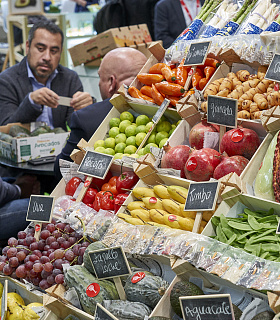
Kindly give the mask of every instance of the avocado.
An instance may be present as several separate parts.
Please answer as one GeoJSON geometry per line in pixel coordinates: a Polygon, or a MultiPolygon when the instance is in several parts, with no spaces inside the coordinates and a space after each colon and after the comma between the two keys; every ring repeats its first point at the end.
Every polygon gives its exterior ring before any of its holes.
{"type": "Polygon", "coordinates": [[[16,9],[18,7],[25,7],[29,5],[30,4],[30,0],[16,0],[15,5],[16,9]]]}
{"type": "Polygon", "coordinates": [[[30,131],[27,129],[18,125],[14,125],[10,127],[9,131],[9,135],[13,136],[11,137],[15,137],[20,133],[24,133],[28,135],[28,136],[30,135],[30,131]]]}
{"type": "Polygon", "coordinates": [[[30,135],[26,133],[22,132],[21,132],[17,134],[16,137],[17,138],[21,138],[30,137],[30,135]]]}
{"type": "Polygon", "coordinates": [[[242,312],[236,305],[232,304],[234,314],[235,320],[240,320],[241,316],[242,316],[242,312]]]}
{"type": "Polygon", "coordinates": [[[51,131],[54,132],[56,134],[61,133],[65,133],[66,132],[63,128],[59,127],[55,128],[51,131]]]}
{"type": "Polygon", "coordinates": [[[182,281],[177,282],[173,287],[170,294],[170,303],[173,310],[178,316],[182,318],[182,314],[181,310],[179,297],[183,296],[187,296],[204,295],[204,292],[196,285],[186,280],[182,280],[182,281]]]}
{"type": "Polygon", "coordinates": [[[1,132],[0,135],[0,140],[10,143],[12,142],[13,137],[11,135],[7,134],[1,132]]]}
{"type": "Polygon", "coordinates": [[[272,320],[274,318],[275,314],[271,311],[266,311],[262,312],[253,317],[251,320],[272,320]]]}
{"type": "Polygon", "coordinates": [[[43,126],[41,126],[37,128],[31,132],[31,136],[37,136],[41,134],[48,133],[49,131],[43,126]]]}

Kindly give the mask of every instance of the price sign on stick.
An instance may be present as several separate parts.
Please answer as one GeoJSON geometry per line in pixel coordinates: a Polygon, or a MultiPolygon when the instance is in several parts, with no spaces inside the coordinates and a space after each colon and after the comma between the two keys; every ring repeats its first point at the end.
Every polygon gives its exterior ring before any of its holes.
{"type": "Polygon", "coordinates": [[[196,319],[205,320],[235,320],[230,294],[218,294],[216,295],[210,295],[192,296],[180,297],[180,304],[184,320],[198,320],[196,319]]]}
{"type": "Polygon", "coordinates": [[[54,197],[41,195],[39,196],[35,195],[31,195],[30,198],[27,214],[26,219],[26,221],[31,221],[47,223],[51,222],[53,208],[54,202],[54,197]]]}
{"type": "Polygon", "coordinates": [[[140,151],[148,139],[154,129],[162,116],[167,108],[170,102],[168,99],[164,99],[164,100],[160,107],[159,107],[152,120],[153,122],[153,124],[143,140],[139,146],[136,152],[136,154],[140,151]]]}
{"type": "Polygon", "coordinates": [[[34,221],[35,223],[35,234],[34,236],[38,241],[40,236],[42,225],[42,223],[47,223],[51,222],[54,202],[54,197],[41,195],[39,196],[35,195],[31,195],[27,212],[26,221],[34,221]]]}
{"type": "Polygon", "coordinates": [[[193,229],[192,231],[196,233],[199,231],[200,226],[202,218],[202,211],[211,211],[215,209],[217,198],[218,196],[219,184],[218,180],[213,182],[209,181],[207,182],[203,182],[191,183],[189,187],[187,198],[185,204],[184,211],[197,211],[193,229]]]}
{"type": "Polygon", "coordinates": [[[8,280],[5,280],[3,285],[3,289],[1,303],[1,320],[5,320],[7,315],[7,301],[8,285],[8,280]]]}
{"type": "Polygon", "coordinates": [[[185,60],[184,65],[186,66],[190,66],[203,65],[206,59],[211,43],[211,41],[207,41],[209,42],[205,42],[193,43],[191,44],[186,57],[185,60]]]}
{"type": "Polygon", "coordinates": [[[114,158],[113,156],[92,151],[87,151],[77,171],[79,173],[87,175],[93,177],[97,178],[104,179],[107,173],[108,172],[114,158]]]}
{"type": "Polygon", "coordinates": [[[221,97],[209,95],[207,101],[207,122],[220,125],[222,126],[236,128],[237,126],[238,101],[236,99],[232,99],[221,97]]]}
{"type": "Polygon", "coordinates": [[[123,251],[122,247],[116,247],[112,248],[108,248],[89,252],[90,259],[94,270],[98,279],[102,279],[113,278],[118,292],[121,299],[125,301],[125,293],[123,287],[121,283],[120,277],[131,274],[131,271],[126,257],[123,251]]]}
{"type": "Polygon", "coordinates": [[[271,62],[267,70],[265,77],[266,79],[278,82],[280,82],[280,54],[275,53],[271,62]]]}
{"type": "Polygon", "coordinates": [[[119,320],[101,305],[101,304],[97,303],[94,318],[96,320],[119,320]]]}
{"type": "Polygon", "coordinates": [[[155,124],[158,123],[158,122],[166,110],[170,102],[168,99],[164,99],[163,103],[160,106],[152,119],[152,120],[155,124]]]}

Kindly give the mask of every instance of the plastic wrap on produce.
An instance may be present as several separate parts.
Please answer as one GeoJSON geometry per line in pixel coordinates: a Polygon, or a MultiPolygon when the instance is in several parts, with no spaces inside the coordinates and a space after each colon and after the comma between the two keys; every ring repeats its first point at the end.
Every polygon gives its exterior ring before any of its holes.
{"type": "Polygon", "coordinates": [[[70,196],[64,195],[66,196],[62,196],[57,199],[56,198],[55,204],[53,210],[53,218],[58,219],[63,219],[67,210],[68,209],[73,205],[74,201],[72,197],[70,196]]]}
{"type": "Polygon", "coordinates": [[[249,268],[241,277],[237,282],[236,284],[244,287],[248,287],[251,288],[251,285],[263,271],[269,261],[268,261],[264,259],[258,258],[253,261],[249,268]]]}
{"type": "Polygon", "coordinates": [[[114,222],[118,220],[118,219],[112,212],[103,210],[101,209],[90,221],[86,228],[86,235],[90,237],[90,238],[98,241],[102,240],[108,229],[114,222]]]}
{"type": "Polygon", "coordinates": [[[200,33],[198,37],[201,38],[209,38],[214,36],[228,24],[237,14],[239,10],[238,2],[229,0],[224,0],[219,6],[216,12],[211,12],[210,17],[211,17],[210,21],[206,24],[204,28],[202,28],[200,33]]]}
{"type": "Polygon", "coordinates": [[[247,18],[245,20],[242,24],[238,32],[238,33],[243,34],[259,34],[261,33],[269,27],[279,12],[279,8],[277,4],[270,0],[259,0],[251,11],[247,18]]]}

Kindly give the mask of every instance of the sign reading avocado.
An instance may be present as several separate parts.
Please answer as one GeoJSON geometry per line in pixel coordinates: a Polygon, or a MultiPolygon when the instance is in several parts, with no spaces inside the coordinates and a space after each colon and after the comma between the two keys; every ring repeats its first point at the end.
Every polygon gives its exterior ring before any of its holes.
{"type": "Polygon", "coordinates": [[[230,294],[218,294],[214,295],[210,295],[190,296],[180,297],[180,304],[184,320],[235,320],[230,294]]]}
{"type": "Polygon", "coordinates": [[[30,198],[27,214],[26,219],[28,221],[33,221],[47,223],[51,222],[53,209],[54,201],[54,197],[41,195],[39,196],[35,195],[31,195],[30,198]]]}
{"type": "Polygon", "coordinates": [[[96,320],[118,320],[117,318],[102,306],[101,304],[97,303],[94,318],[96,320]]]}
{"type": "Polygon", "coordinates": [[[104,179],[107,173],[108,172],[114,158],[114,156],[109,155],[96,152],[92,151],[87,151],[77,171],[79,173],[89,176],[97,178],[104,179]]]}
{"type": "Polygon", "coordinates": [[[218,193],[219,187],[218,189],[219,183],[218,181],[210,182],[212,181],[208,181],[206,182],[202,182],[192,183],[190,184],[188,193],[185,205],[184,211],[210,211],[214,210],[216,204],[218,193]]]}
{"type": "Polygon", "coordinates": [[[207,42],[193,43],[191,44],[186,57],[185,60],[184,65],[186,66],[190,66],[203,65],[206,59],[209,48],[211,44],[211,40],[207,42]]]}
{"type": "Polygon", "coordinates": [[[118,277],[131,274],[129,265],[126,257],[123,251],[122,247],[115,247],[113,248],[108,248],[89,252],[90,259],[94,270],[98,279],[102,279],[118,277]]]}

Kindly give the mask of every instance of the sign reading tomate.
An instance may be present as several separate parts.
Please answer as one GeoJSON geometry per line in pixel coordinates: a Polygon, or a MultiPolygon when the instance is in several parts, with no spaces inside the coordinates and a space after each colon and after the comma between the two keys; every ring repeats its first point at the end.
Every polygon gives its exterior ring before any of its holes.
{"type": "Polygon", "coordinates": [[[123,251],[122,247],[115,247],[113,248],[108,248],[89,252],[90,259],[94,270],[98,279],[102,279],[118,277],[132,274],[126,257],[123,251]]]}

